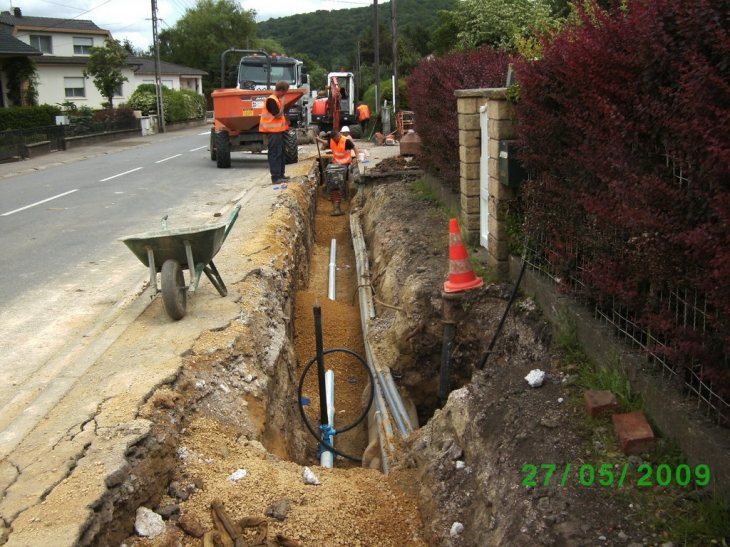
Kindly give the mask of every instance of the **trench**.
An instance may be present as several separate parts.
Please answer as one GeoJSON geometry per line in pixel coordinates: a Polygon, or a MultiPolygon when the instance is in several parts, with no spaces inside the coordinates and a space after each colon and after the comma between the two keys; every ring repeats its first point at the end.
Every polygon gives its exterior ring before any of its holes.
{"type": "MultiPolygon", "coordinates": [[[[130,449],[132,476],[141,475],[134,494],[116,496],[113,522],[89,544],[134,547],[201,546],[203,533],[214,528],[210,505],[219,498],[232,518],[269,515],[269,539],[278,534],[300,541],[302,545],[338,546],[426,546],[413,477],[405,470],[385,478],[380,469],[363,468],[359,462],[337,456],[332,470],[319,467],[316,440],[306,431],[299,413],[298,383],[304,366],[315,357],[314,303],[321,307],[324,350],[341,347],[365,356],[358,298],[358,279],[349,221],[351,200],[342,203],[343,216],[331,216],[332,205],[312,179],[287,203],[302,208],[301,218],[287,218],[268,233],[269,240],[251,242],[251,247],[268,252],[252,251],[253,266],[238,287],[254,304],[224,331],[204,333],[185,357],[181,375],[151,396],[141,414],[155,423],[154,435],[130,449]],[[165,533],[152,540],[132,535],[135,512],[140,504],[162,515],[167,524],[165,533]],[[336,240],[336,300],[327,299],[331,241],[336,240]],[[322,483],[317,488],[302,484],[302,467],[308,465],[322,483]],[[285,501],[292,509],[284,519],[271,518],[273,507],[285,501]],[[284,242],[272,243],[283,235],[284,242]]],[[[352,422],[363,413],[363,394],[369,395],[369,377],[361,361],[343,352],[325,356],[325,368],[335,370],[335,429],[352,422]]],[[[349,431],[335,436],[334,445],[341,452],[361,459],[373,434],[366,421],[349,431]]],[[[304,410],[315,427],[319,422],[319,397],[315,365],[303,384],[304,410]]]]}

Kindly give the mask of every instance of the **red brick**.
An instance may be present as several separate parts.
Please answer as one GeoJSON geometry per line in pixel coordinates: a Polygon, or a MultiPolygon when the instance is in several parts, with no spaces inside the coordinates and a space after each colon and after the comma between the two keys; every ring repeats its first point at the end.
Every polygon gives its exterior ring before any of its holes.
{"type": "Polygon", "coordinates": [[[627,414],[616,414],[612,416],[614,430],[618,438],[624,454],[629,455],[638,455],[644,453],[651,452],[655,446],[655,438],[652,430],[642,411],[635,411],[627,414]]]}
{"type": "Polygon", "coordinates": [[[613,414],[619,411],[619,407],[615,396],[611,391],[603,390],[589,390],[585,392],[584,397],[585,406],[589,414],[594,418],[596,418],[603,414],[613,414]]]}

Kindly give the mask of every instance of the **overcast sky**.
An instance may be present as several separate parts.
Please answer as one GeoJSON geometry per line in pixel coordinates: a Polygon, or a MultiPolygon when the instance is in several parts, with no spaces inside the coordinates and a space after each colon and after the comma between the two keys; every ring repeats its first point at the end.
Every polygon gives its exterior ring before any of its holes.
{"type": "MultiPolygon", "coordinates": [[[[123,41],[126,37],[136,46],[145,50],[152,42],[151,0],[0,0],[0,11],[10,11],[17,7],[21,9],[23,15],[32,16],[88,20],[92,21],[101,28],[111,31],[114,38],[123,41]]],[[[255,9],[257,12],[256,21],[262,21],[272,17],[279,17],[319,10],[336,10],[368,5],[372,0],[278,0],[271,2],[256,0],[238,0],[244,10],[255,9]]],[[[159,30],[173,26],[178,19],[183,16],[186,10],[194,7],[197,0],[157,0],[158,8],[159,30]]]]}

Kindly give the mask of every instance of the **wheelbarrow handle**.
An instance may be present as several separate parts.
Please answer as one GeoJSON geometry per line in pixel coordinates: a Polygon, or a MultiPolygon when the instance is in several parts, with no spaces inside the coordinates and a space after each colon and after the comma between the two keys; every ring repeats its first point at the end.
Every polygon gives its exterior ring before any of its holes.
{"type": "Polygon", "coordinates": [[[225,241],[237,218],[241,208],[241,204],[238,204],[231,213],[229,218],[227,224],[224,234],[223,241],[225,241]]]}

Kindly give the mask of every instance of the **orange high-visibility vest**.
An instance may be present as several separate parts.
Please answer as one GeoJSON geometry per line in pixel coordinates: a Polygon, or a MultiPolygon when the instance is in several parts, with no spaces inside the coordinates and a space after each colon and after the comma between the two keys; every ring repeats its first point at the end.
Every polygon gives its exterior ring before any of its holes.
{"type": "Polygon", "coordinates": [[[341,136],[338,144],[332,139],[330,139],[330,148],[332,152],[333,156],[333,161],[338,164],[350,164],[352,160],[351,150],[347,150],[346,145],[348,141],[345,137],[341,136]]]}
{"type": "Polygon", "coordinates": [[[362,121],[370,118],[370,116],[369,107],[365,104],[363,104],[357,107],[358,115],[358,121],[362,121]]]}
{"type": "Polygon", "coordinates": [[[269,98],[275,100],[279,108],[280,113],[282,117],[276,117],[268,111],[267,105],[268,99],[264,103],[263,111],[260,118],[259,128],[261,132],[269,133],[274,133],[287,131],[289,129],[289,125],[287,117],[283,112],[281,100],[273,93],[269,98]]]}

